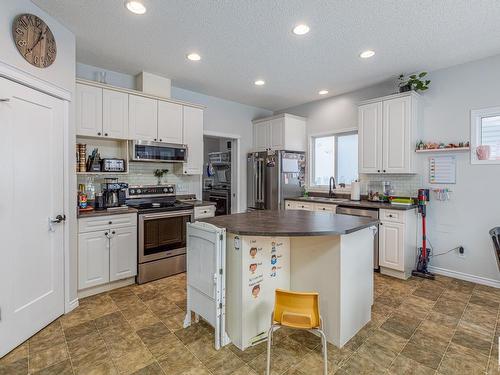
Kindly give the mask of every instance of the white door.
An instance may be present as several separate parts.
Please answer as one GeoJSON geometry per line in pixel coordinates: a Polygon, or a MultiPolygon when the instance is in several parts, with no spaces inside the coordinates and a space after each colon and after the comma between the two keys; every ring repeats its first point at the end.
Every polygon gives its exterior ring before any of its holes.
{"type": "Polygon", "coordinates": [[[264,151],[269,148],[270,128],[270,121],[259,123],[254,125],[254,151],[264,151]]]}
{"type": "Polygon", "coordinates": [[[128,106],[128,94],[123,93],[111,90],[103,89],[103,136],[118,139],[127,139],[128,135],[129,120],[128,117],[129,113],[128,106]]]}
{"type": "Polygon", "coordinates": [[[76,134],[84,136],[102,136],[103,134],[102,112],[103,108],[103,90],[100,88],[76,83],[76,96],[75,100],[76,114],[76,134]]]}
{"type": "Polygon", "coordinates": [[[183,144],[183,112],[182,105],[162,101],[158,101],[158,141],[177,144],[183,144]]]}
{"type": "Polygon", "coordinates": [[[411,144],[410,123],[410,104],[411,98],[409,96],[383,101],[383,173],[406,173],[410,172],[410,152],[414,152],[410,148],[411,144]]]}
{"type": "Polygon", "coordinates": [[[359,173],[382,173],[382,103],[380,102],[374,103],[360,106],[358,112],[359,127],[358,131],[359,147],[359,173]]]}
{"type": "Polygon", "coordinates": [[[109,277],[110,281],[114,281],[130,277],[137,275],[137,229],[136,226],[113,229],[111,231],[109,262],[109,277]]]}
{"type": "Polygon", "coordinates": [[[404,271],[404,260],[403,256],[404,248],[404,224],[388,222],[384,222],[379,225],[379,265],[395,270],[404,271]]]}
{"type": "Polygon", "coordinates": [[[109,230],[98,231],[78,234],[78,288],[79,290],[103,284],[109,282],[109,263],[110,243],[109,239],[110,235],[109,230]]]}
{"type": "Polygon", "coordinates": [[[278,118],[270,121],[269,137],[270,137],[269,143],[269,147],[274,150],[280,150],[284,149],[284,138],[285,124],[284,126],[285,118],[278,118]]]}
{"type": "Polygon", "coordinates": [[[184,124],[183,129],[183,140],[188,148],[187,157],[188,161],[183,164],[184,174],[202,174],[203,164],[203,110],[198,108],[183,106],[183,113],[184,124]]]}
{"type": "Polygon", "coordinates": [[[0,194],[2,198],[0,202],[0,306],[1,310],[0,331],[0,358],[8,352],[64,313],[64,221],[49,226],[49,218],[64,215],[63,192],[64,156],[63,151],[66,102],[0,77],[0,148],[2,155],[0,162],[0,194]]]}
{"type": "Polygon", "coordinates": [[[129,139],[136,140],[157,141],[157,127],[158,117],[157,100],[135,95],[129,95],[129,139]]]}

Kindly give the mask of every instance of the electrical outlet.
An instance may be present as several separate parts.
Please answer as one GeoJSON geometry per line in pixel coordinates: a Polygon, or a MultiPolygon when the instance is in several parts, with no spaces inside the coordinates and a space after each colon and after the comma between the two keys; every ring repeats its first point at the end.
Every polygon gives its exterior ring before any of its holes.
{"type": "Polygon", "coordinates": [[[462,258],[463,258],[467,257],[465,255],[465,250],[463,246],[461,246],[457,248],[457,255],[462,258]]]}

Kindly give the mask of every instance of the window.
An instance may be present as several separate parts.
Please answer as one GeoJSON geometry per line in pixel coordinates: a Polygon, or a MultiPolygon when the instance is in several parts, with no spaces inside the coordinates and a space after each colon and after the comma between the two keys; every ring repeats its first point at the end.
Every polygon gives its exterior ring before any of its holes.
{"type": "Polygon", "coordinates": [[[357,132],[347,132],[321,136],[313,136],[311,139],[311,167],[310,186],[324,187],[328,186],[330,177],[334,176],[337,185],[341,183],[348,185],[358,178],[358,136],[357,132]]]}
{"type": "Polygon", "coordinates": [[[500,107],[496,107],[494,108],[490,108],[471,111],[471,162],[474,164],[500,164],[500,107]]]}

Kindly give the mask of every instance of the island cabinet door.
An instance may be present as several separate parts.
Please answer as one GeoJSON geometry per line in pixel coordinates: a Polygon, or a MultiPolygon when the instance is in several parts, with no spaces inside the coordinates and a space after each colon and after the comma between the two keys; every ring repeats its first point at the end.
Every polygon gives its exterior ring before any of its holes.
{"type": "Polygon", "coordinates": [[[404,224],[389,222],[382,222],[379,226],[379,262],[381,266],[400,271],[404,271],[404,224]]]}

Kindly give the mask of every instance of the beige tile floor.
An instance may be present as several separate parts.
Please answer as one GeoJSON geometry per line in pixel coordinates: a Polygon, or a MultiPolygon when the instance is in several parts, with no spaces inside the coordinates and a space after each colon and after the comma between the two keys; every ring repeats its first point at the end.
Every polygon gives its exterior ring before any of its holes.
{"type": "MultiPolygon", "coordinates": [[[[172,375],[234,374],[238,375],[263,374],[265,365],[265,343],[242,352],[232,345],[219,351],[213,350],[213,329],[201,321],[187,329],[182,328],[186,299],[184,274],[143,285],[127,287],[81,300],[77,309],[57,320],[0,360],[0,374],[71,374],[80,375],[117,374],[172,375]]],[[[403,281],[375,274],[375,302],[373,308],[373,319],[342,350],[329,345],[330,373],[345,374],[500,374],[498,367],[498,351],[500,290],[440,276],[434,281],[415,279],[403,281]]],[[[304,332],[281,329],[277,332],[273,353],[273,374],[300,375],[323,373],[319,341],[315,336],[304,332]]]]}

